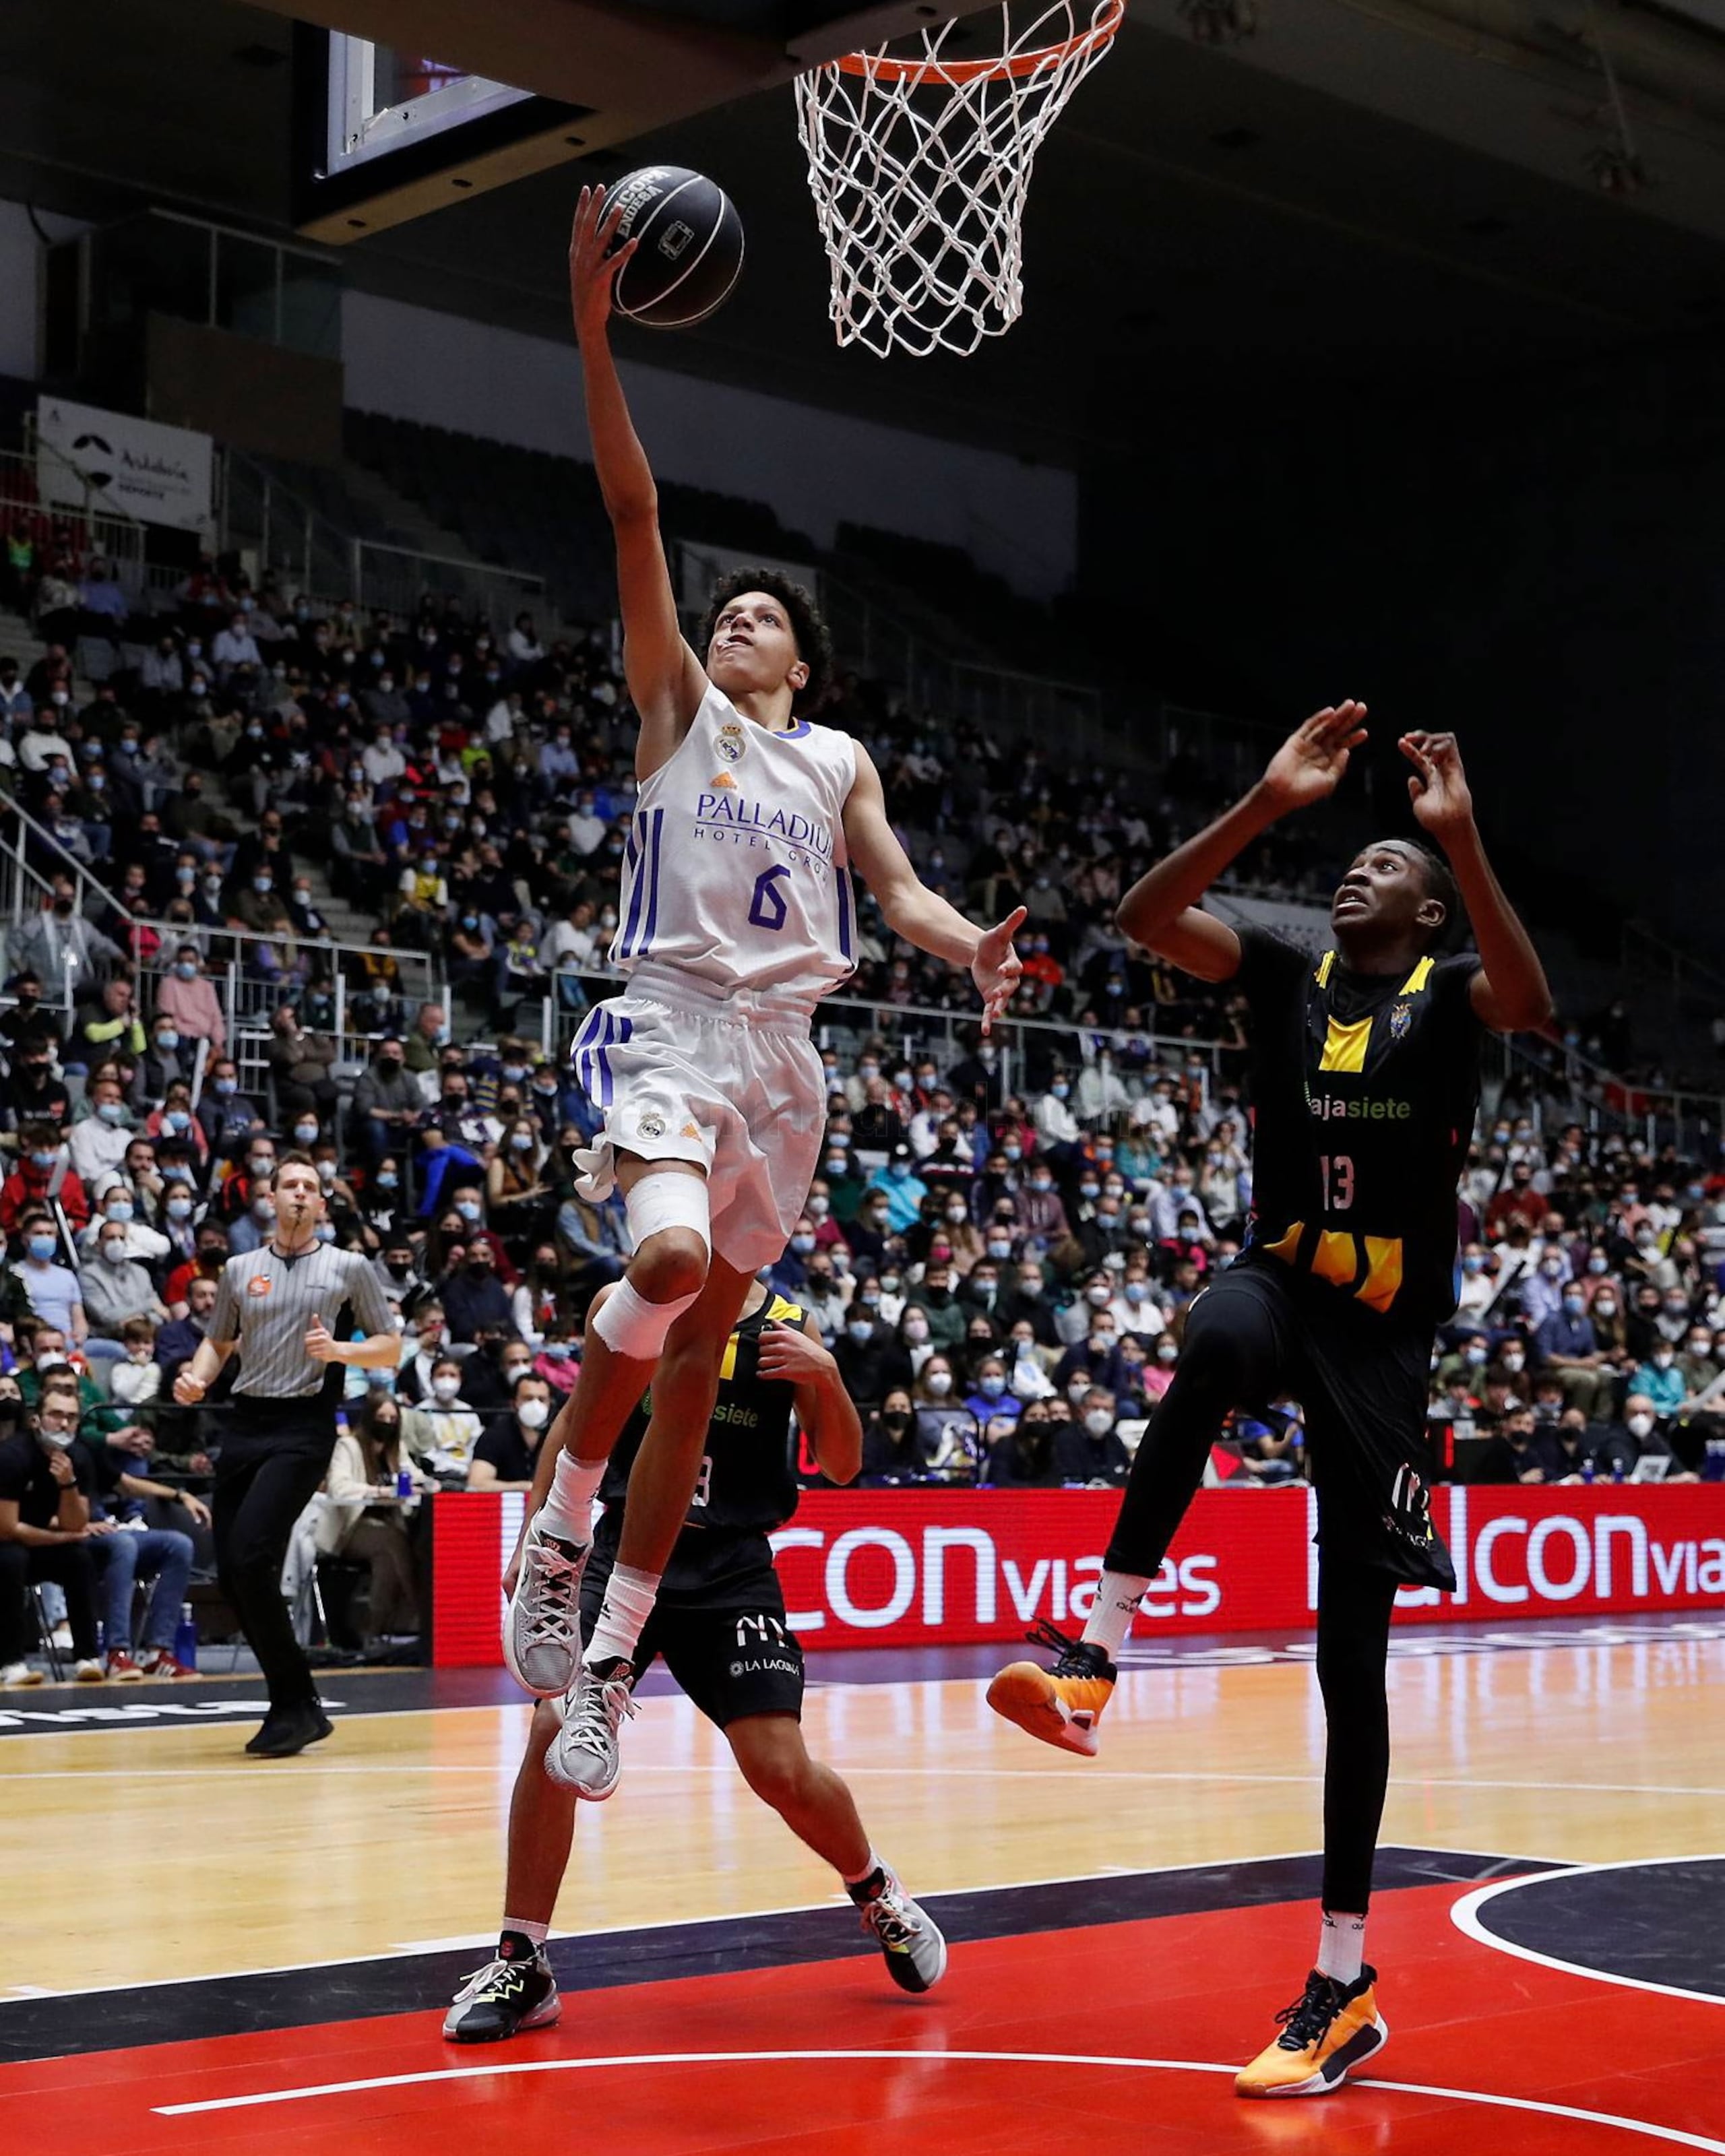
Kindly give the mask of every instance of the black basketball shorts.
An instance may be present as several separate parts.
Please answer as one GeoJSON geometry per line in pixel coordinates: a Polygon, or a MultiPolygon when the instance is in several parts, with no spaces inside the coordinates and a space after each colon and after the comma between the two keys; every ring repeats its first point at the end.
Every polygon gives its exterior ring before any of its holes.
{"type": "MultiPolygon", "coordinates": [[[[767,1537],[753,1535],[716,1544],[711,1567],[691,1567],[674,1558],[673,1586],[662,1589],[639,1643],[637,1662],[642,1674],[657,1657],[700,1712],[721,1729],[753,1714],[786,1713],[800,1719],[804,1687],[803,1651],[787,1621],[783,1599],[767,1537]]],[[[581,1602],[583,1643],[591,1636],[615,1557],[615,1545],[603,1539],[596,1543],[583,1578],[581,1602]]]]}
{"type": "Polygon", "coordinates": [[[1387,1320],[1318,1282],[1299,1280],[1272,1258],[1252,1255],[1224,1272],[1203,1300],[1212,1317],[1236,1304],[1240,1322],[1271,1326],[1280,1389],[1292,1394],[1303,1406],[1312,1479],[1318,1494],[1319,1544],[1343,1557],[1389,1570],[1404,1582],[1455,1589],[1453,1563],[1431,1519],[1430,1491],[1435,1472],[1425,1417],[1433,1328],[1416,1322],[1387,1320]]]}

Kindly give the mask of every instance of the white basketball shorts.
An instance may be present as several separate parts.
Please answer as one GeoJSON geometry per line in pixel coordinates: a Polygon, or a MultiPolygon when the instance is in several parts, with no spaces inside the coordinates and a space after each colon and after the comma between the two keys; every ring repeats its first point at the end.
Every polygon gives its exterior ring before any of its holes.
{"type": "Polygon", "coordinates": [[[570,1049],[574,1074],[605,1122],[592,1145],[574,1153],[581,1196],[598,1203],[614,1188],[617,1152],[692,1163],[707,1172],[713,1250],[729,1265],[747,1273],[778,1261],[804,1207],[824,1140],[826,1115],[824,1071],[809,1033],[806,1012],[773,1013],[773,998],[743,995],[706,1000],[698,983],[690,991],[655,980],[651,993],[637,988],[593,1008],[570,1049]]]}

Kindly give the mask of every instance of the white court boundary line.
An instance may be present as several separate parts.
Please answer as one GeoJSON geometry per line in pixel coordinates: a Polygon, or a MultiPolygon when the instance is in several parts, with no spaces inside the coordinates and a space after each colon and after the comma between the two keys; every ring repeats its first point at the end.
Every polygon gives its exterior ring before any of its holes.
{"type": "MultiPolygon", "coordinates": [[[[1231,2064],[1125,2056],[915,2049],[813,2049],[647,2054],[484,2064],[283,2089],[152,2107],[156,2116],[180,2117],[259,2107],[323,2097],[534,2073],[669,2066],[860,2061],[939,2064],[953,2062],[1048,2066],[1235,2076],[1240,2068],[1231,2064]]],[[[1725,2156],[1725,2142],[1633,2118],[1539,2100],[1435,2086],[1366,2079],[1353,2087],[1545,2115],[1600,2125],[1717,2156],[1725,2156]]]]}
{"type": "Polygon", "coordinates": [[[1497,1952],[1553,1970],[1622,1987],[1695,2001],[1715,2007],[1725,2007],[1725,1996],[1656,1982],[1557,1958],[1508,1939],[1488,1929],[1479,1913],[1484,1904],[1502,1893],[1536,1887],[1546,1881],[1622,1870],[1641,1870],[1654,1865],[1681,1863],[1725,1863],[1725,1854],[1703,1853],[1673,1857],[1642,1857],[1604,1862],[1571,1864],[1560,1870],[1488,1883],[1461,1897],[1450,1908],[1451,1922],[1464,1935],[1497,1952]]]}

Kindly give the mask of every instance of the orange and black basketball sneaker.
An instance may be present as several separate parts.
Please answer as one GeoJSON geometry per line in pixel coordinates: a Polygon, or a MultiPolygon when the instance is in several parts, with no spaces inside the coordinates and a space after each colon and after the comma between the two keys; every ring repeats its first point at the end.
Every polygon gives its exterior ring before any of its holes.
{"type": "Polygon", "coordinates": [[[1377,2010],[1374,1991],[1376,1972],[1368,1964],[1353,1983],[1345,1985],[1315,1969],[1309,1974],[1301,1999],[1276,2015],[1282,2031],[1235,2080],[1235,2093],[1245,2097],[1276,2097],[1316,2095],[1336,2089],[1350,2072],[1382,2050],[1389,2032],[1377,2010]]]}
{"type": "Polygon", "coordinates": [[[1075,1640],[1045,1621],[1027,1635],[1030,1642],[1057,1651],[1058,1659],[1050,1670],[1030,1662],[1015,1662],[1003,1669],[990,1683],[987,1702],[995,1712],[1044,1742],[1090,1758],[1099,1751],[1097,1725],[1114,1689],[1118,1671],[1100,1645],[1075,1640]]]}

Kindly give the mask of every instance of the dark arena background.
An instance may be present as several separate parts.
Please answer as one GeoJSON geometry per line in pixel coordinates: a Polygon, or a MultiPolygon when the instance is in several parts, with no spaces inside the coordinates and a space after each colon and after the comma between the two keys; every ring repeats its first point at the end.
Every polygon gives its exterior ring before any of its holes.
{"type": "MultiPolygon", "coordinates": [[[[810,69],[944,34],[961,77],[1002,49],[999,7],[837,0],[317,0],[315,20],[222,0],[89,0],[0,18],[0,1778],[14,1858],[0,1900],[0,2138],[17,2150],[463,2151],[574,2137],[630,2156],[918,2149],[1725,2153],[1725,7],[1718,0],[1138,0],[1046,128],[1022,220],[1022,313],[973,348],[883,355],[842,339],[799,132],[810,69]],[[611,1081],[571,1040],[608,994],[621,883],[634,867],[634,720],[565,268],[580,189],[651,164],[692,167],[728,193],[747,237],[734,293],[680,332],[613,324],[683,626],[694,637],[720,578],[778,570],[818,598],[835,675],[810,713],[867,746],[922,880],[973,919],[1027,909],[1008,1019],[982,1042],[971,983],[896,937],[860,881],[854,972],[819,1008],[827,1076],[816,1175],[770,1286],[813,1315],[863,1430],[862,1473],[837,1488],[792,1430],[801,1498],[774,1538],[810,1751],[848,1784],[951,1959],[926,1995],[895,1989],[828,1866],[750,1791],[720,1734],[660,1666],[627,1732],[624,1787],[580,1809],[547,1948],[562,2015],[490,2046],[443,2035],[450,2000],[495,1951],[506,1833],[531,1707],[502,1662],[499,1583],[547,1418],[578,1382],[590,1304],[630,1253],[622,1203],[574,1184],[611,1081]],[[1240,2103],[1231,2080],[1299,1988],[1321,1887],[1317,1501],[1294,1397],[1234,1416],[1141,1606],[1094,1760],[1026,1743],[984,1698],[1031,1626],[1087,1616],[1134,1449],[1179,1368],[1192,1301],[1250,1228],[1255,1104],[1244,1002],[1125,937],[1114,911],[1151,864],[1200,829],[1310,711],[1358,697],[1371,738],[1320,811],[1276,824],[1209,893],[1221,918],[1328,947],[1330,893],[1367,840],[1415,834],[1399,736],[1455,733],[1500,879],[1538,947],[1555,1013],[1484,1046],[1483,1096],[1462,1132],[1456,1311],[1430,1358],[1431,1518],[1455,1558],[1455,1590],[1401,1591],[1389,1641],[1393,1762],[1370,1913],[1389,2044],[1343,2088],[1293,2104],[1240,2103]],[[347,1368],[331,1476],[294,1530],[281,1584],[335,1736],[291,1760],[249,1758],[264,1691],[218,1574],[207,1501],[234,1411],[177,1401],[223,1266],[275,1233],[269,1170],[290,1150],[319,1170],[332,1241],[366,1254],[403,1338],[399,1369],[347,1368]],[[80,1460],[88,1527],[68,1590],[27,1494],[51,1455],[80,1460]]],[[[973,152],[966,177],[993,187],[1029,147],[973,152]]]]}

